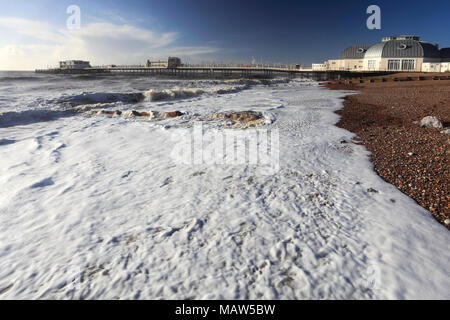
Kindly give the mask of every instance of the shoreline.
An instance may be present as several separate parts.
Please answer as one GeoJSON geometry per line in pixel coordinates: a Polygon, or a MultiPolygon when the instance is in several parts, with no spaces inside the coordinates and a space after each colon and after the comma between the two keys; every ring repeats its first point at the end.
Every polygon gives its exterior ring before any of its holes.
{"type": "MultiPolygon", "coordinates": [[[[427,211],[375,174],[365,146],[345,143],[355,140],[354,134],[335,125],[340,117],[336,114],[347,92],[326,90],[315,83],[283,82],[274,86],[255,86],[231,95],[210,94],[198,99],[189,98],[159,103],[119,104],[104,111],[136,109],[133,117],[150,117],[150,111],[163,112],[179,110],[187,117],[171,117],[160,123],[118,118],[101,112],[104,116],[81,116],[74,119],[61,117],[56,121],[37,121],[42,111],[42,100],[58,110],[62,99],[75,104],[87,97],[110,101],[119,98],[110,93],[172,88],[173,83],[164,81],[156,87],[150,79],[131,82],[124,89],[123,78],[84,82],[76,78],[74,87],[52,81],[28,83],[10,94],[11,106],[18,109],[18,120],[28,119],[27,109],[36,110],[38,117],[30,116],[31,122],[0,129],[7,139],[0,148],[0,162],[4,170],[0,180],[7,188],[0,195],[4,223],[0,224],[0,250],[5,253],[0,261],[4,299],[178,299],[182,298],[199,299],[441,299],[449,297],[450,278],[448,272],[450,234],[427,211]],[[221,122],[243,119],[243,110],[272,114],[277,120],[256,134],[240,131],[246,140],[243,153],[238,148],[238,131],[221,122]],[[23,88],[34,93],[33,103],[23,105],[23,88]],[[257,155],[257,161],[250,160],[250,151],[257,155]],[[83,94],[88,89],[94,96],[83,94]],[[200,123],[206,127],[195,128],[200,123]]],[[[202,91],[217,88],[215,83],[205,83],[202,91]]]]}
{"type": "MultiPolygon", "coordinates": [[[[324,86],[332,90],[348,90],[357,91],[357,94],[347,95],[344,99],[343,108],[335,112],[342,117],[336,125],[358,135],[358,138],[371,153],[371,159],[376,173],[383,179],[413,199],[420,205],[431,212],[435,219],[449,229],[450,209],[450,168],[449,164],[450,144],[450,135],[440,132],[447,129],[450,121],[450,80],[424,80],[426,81],[378,82],[363,81],[365,83],[325,83],[324,86]],[[421,128],[416,122],[427,116],[436,116],[442,120],[445,128],[421,128]]],[[[390,77],[401,77],[401,75],[391,75],[390,77]]]]}

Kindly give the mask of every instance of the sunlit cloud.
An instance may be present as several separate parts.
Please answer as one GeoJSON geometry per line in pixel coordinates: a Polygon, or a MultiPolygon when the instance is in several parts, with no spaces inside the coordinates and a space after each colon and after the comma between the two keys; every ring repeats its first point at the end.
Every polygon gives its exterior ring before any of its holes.
{"type": "Polygon", "coordinates": [[[159,32],[137,27],[127,24],[118,24],[107,22],[100,22],[88,24],[80,29],[57,29],[44,22],[15,18],[0,17],[0,27],[9,29],[19,35],[25,35],[32,39],[24,43],[17,43],[13,42],[0,47],[0,69],[7,70],[29,70],[57,65],[58,61],[68,59],[81,59],[90,60],[93,65],[116,64],[132,64],[143,63],[148,59],[162,59],[170,55],[177,55],[183,57],[189,57],[196,61],[195,56],[213,53],[217,51],[217,47],[209,46],[196,47],[192,46],[175,46],[176,42],[179,38],[179,34],[175,32],[159,32]]]}
{"type": "Polygon", "coordinates": [[[53,31],[52,27],[48,23],[44,22],[11,17],[0,17],[0,27],[7,29],[11,29],[17,33],[17,34],[30,36],[39,40],[50,41],[55,41],[59,42],[63,41],[62,35],[59,34],[53,31]]]}

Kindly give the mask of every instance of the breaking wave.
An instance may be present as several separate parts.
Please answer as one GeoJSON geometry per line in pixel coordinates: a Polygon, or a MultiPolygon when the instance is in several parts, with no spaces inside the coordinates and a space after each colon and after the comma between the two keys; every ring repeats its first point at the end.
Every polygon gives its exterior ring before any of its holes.
{"type": "Polygon", "coordinates": [[[84,109],[100,107],[105,108],[109,104],[117,105],[118,104],[133,104],[143,102],[149,102],[169,100],[184,99],[194,98],[203,95],[218,95],[236,93],[250,88],[256,85],[275,85],[289,83],[292,79],[282,78],[265,80],[259,79],[242,79],[219,81],[215,82],[211,81],[215,86],[211,88],[185,88],[157,89],[152,89],[143,92],[121,93],[83,93],[78,95],[60,98],[57,102],[62,104],[70,108],[79,108],[84,109]]]}
{"type": "Polygon", "coordinates": [[[174,88],[176,89],[171,89],[157,90],[151,89],[143,93],[144,99],[146,101],[156,101],[174,99],[179,99],[196,97],[201,95],[205,93],[205,91],[201,89],[195,88],[190,88],[186,89],[180,88],[174,88]]]}
{"type": "Polygon", "coordinates": [[[178,99],[183,99],[196,97],[201,95],[210,94],[210,95],[236,93],[246,89],[249,87],[246,85],[242,85],[240,86],[222,87],[209,89],[189,88],[179,88],[159,90],[155,90],[151,89],[143,93],[145,101],[156,101],[178,99]]]}
{"type": "Polygon", "coordinates": [[[145,92],[127,93],[84,93],[74,96],[60,98],[57,102],[71,108],[80,108],[97,105],[100,107],[105,107],[105,104],[115,104],[119,103],[126,104],[132,104],[142,102],[147,102],[191,98],[206,94],[211,94],[209,95],[235,93],[244,90],[249,86],[243,84],[242,86],[222,87],[210,89],[188,88],[179,88],[156,90],[158,89],[151,89],[145,92]]]}
{"type": "Polygon", "coordinates": [[[61,98],[58,102],[69,107],[76,107],[84,105],[101,104],[115,103],[119,102],[126,103],[137,103],[143,101],[144,97],[143,93],[83,93],[79,95],[69,97],[65,97],[61,98]]]}
{"type": "Polygon", "coordinates": [[[49,110],[35,109],[37,110],[28,110],[24,111],[10,112],[0,113],[0,128],[6,128],[16,126],[33,124],[34,123],[52,121],[62,118],[69,117],[73,115],[73,113],[61,111],[49,110]]]}

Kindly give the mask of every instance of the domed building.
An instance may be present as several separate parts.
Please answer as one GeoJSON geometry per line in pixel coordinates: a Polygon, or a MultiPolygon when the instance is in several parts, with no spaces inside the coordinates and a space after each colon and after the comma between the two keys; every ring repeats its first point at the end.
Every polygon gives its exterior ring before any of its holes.
{"type": "Polygon", "coordinates": [[[364,59],[365,55],[372,45],[356,45],[349,47],[342,52],[340,58],[341,62],[341,67],[347,70],[363,70],[364,66],[364,59]]]}
{"type": "Polygon", "coordinates": [[[381,42],[371,45],[355,45],[347,48],[341,53],[340,60],[328,60],[328,66],[330,70],[365,71],[405,71],[409,72],[420,71],[438,72],[441,71],[441,63],[443,59],[443,55],[450,57],[450,52],[446,49],[439,50],[439,46],[422,41],[418,36],[393,36],[383,38],[381,42]]]}
{"type": "Polygon", "coordinates": [[[365,70],[372,71],[372,70],[385,71],[421,71],[423,63],[440,63],[440,52],[438,46],[426,42],[420,41],[419,37],[415,36],[395,36],[383,38],[382,42],[376,44],[370,47],[364,57],[365,63],[365,70]]]}
{"type": "Polygon", "coordinates": [[[366,51],[373,45],[367,44],[363,44],[361,45],[354,45],[347,48],[340,54],[340,59],[334,60],[328,60],[327,64],[329,70],[342,70],[359,71],[363,71],[364,67],[364,58],[366,51]]]}

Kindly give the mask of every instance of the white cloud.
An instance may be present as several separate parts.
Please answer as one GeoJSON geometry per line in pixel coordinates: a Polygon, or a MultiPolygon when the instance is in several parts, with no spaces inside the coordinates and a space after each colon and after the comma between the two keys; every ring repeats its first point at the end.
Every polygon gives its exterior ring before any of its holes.
{"type": "Polygon", "coordinates": [[[174,32],[167,32],[163,33],[141,28],[126,24],[116,24],[105,22],[93,23],[76,30],[61,29],[57,30],[44,22],[15,18],[8,18],[0,17],[0,26],[11,30],[19,35],[25,35],[33,39],[33,42],[21,43],[15,43],[14,41],[0,48],[0,69],[7,70],[29,70],[57,65],[59,60],[72,59],[83,59],[90,60],[93,65],[110,64],[133,64],[145,62],[148,58],[161,59],[171,55],[194,58],[198,55],[208,54],[218,51],[213,47],[197,47],[193,46],[177,47],[173,45],[179,36],[174,32]]]}
{"type": "Polygon", "coordinates": [[[41,40],[50,41],[60,41],[62,40],[61,36],[54,32],[49,24],[45,22],[36,21],[18,18],[10,17],[0,17],[0,27],[6,28],[14,30],[18,34],[30,36],[37,39],[41,40]]]}

